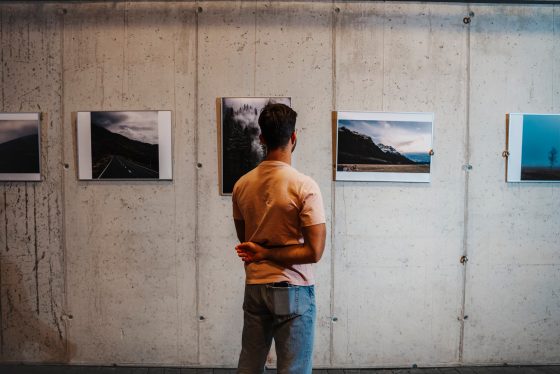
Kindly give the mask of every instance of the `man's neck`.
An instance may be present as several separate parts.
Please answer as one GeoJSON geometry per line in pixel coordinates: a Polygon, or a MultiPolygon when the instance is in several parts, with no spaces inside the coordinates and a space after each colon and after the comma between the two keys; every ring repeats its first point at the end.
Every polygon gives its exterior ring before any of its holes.
{"type": "Polygon", "coordinates": [[[289,147],[284,147],[282,148],[275,149],[273,150],[269,150],[265,159],[267,161],[280,161],[285,163],[289,165],[291,165],[291,159],[292,153],[289,147]]]}

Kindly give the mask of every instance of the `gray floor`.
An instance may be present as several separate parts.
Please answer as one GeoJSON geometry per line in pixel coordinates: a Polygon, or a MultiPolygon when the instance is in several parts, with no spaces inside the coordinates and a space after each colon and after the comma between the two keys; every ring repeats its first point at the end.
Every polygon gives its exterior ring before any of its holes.
{"type": "MultiPolygon", "coordinates": [[[[44,365],[4,365],[0,364],[0,374],[37,374],[235,374],[235,369],[212,369],[174,368],[118,367],[78,366],[44,365]]],[[[477,367],[443,368],[394,369],[320,369],[312,371],[316,374],[426,374],[560,374],[560,366],[504,366],[500,367],[477,367]]],[[[267,370],[267,374],[276,374],[276,370],[267,370]]]]}

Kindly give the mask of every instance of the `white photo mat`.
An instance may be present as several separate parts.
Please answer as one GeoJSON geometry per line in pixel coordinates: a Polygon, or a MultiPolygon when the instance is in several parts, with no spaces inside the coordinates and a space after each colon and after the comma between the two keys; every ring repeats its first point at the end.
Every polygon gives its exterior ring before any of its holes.
{"type": "MultiPolygon", "coordinates": [[[[0,181],[41,181],[41,126],[40,113],[36,112],[32,112],[30,113],[0,113],[0,121],[36,121],[37,125],[37,135],[38,141],[37,148],[39,167],[39,171],[36,173],[21,172],[13,173],[12,172],[6,173],[0,172],[0,181]]],[[[0,127],[0,133],[2,130],[0,127]]]]}
{"type": "MultiPolygon", "coordinates": [[[[430,145],[426,152],[431,152],[433,144],[433,131],[434,113],[393,112],[365,112],[343,111],[336,111],[335,116],[336,121],[334,130],[335,134],[335,181],[372,181],[395,182],[409,182],[430,183],[430,173],[400,172],[378,172],[356,171],[339,171],[338,166],[339,146],[338,137],[339,121],[344,120],[367,121],[421,122],[427,122],[431,123],[431,134],[430,145]]],[[[430,171],[431,169],[431,161],[430,163],[430,171]]]]}
{"type": "Polygon", "coordinates": [[[78,179],[83,180],[172,180],[172,154],[171,121],[171,111],[126,111],[105,111],[107,112],[132,113],[153,112],[157,112],[158,155],[159,165],[159,178],[125,178],[103,179],[94,179],[92,175],[92,151],[91,128],[91,114],[95,111],[85,112],[77,112],[77,137],[78,159],[78,179]]]}
{"type": "MultiPolygon", "coordinates": [[[[506,181],[509,182],[532,183],[558,183],[560,180],[528,179],[523,179],[522,173],[523,159],[523,148],[524,122],[525,116],[530,116],[557,117],[560,124],[560,114],[548,114],[526,113],[510,113],[506,115],[507,133],[506,146],[508,154],[507,153],[506,170],[506,181]]],[[[560,146],[557,150],[560,151],[560,146]]]]}

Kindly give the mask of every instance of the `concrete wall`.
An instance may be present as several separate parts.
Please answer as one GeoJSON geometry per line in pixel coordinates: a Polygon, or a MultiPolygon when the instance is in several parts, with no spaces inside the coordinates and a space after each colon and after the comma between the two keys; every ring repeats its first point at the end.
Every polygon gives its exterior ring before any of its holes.
{"type": "Polygon", "coordinates": [[[233,251],[235,240],[229,197],[219,197],[215,98],[223,96],[291,96],[301,132],[295,162],[298,169],[316,179],[322,189],[328,218],[329,238],[323,260],[316,266],[318,303],[315,366],[338,367],[526,363],[560,363],[560,188],[556,185],[504,183],[505,112],[560,112],[560,25],[557,6],[510,6],[376,2],[235,1],[143,2],[37,3],[4,3],[0,5],[1,63],[1,111],[42,111],[43,183],[0,183],[0,361],[205,366],[235,366],[240,341],[243,270],[233,251]],[[406,111],[435,111],[434,155],[431,184],[332,182],[331,110],[406,111]],[[170,182],[88,182],[77,180],[74,113],[80,110],[116,110],[163,109],[173,110],[174,179],[170,182]],[[458,262],[464,253],[470,258],[465,266],[458,262]],[[470,24],[462,22],[472,11],[470,24]]]}

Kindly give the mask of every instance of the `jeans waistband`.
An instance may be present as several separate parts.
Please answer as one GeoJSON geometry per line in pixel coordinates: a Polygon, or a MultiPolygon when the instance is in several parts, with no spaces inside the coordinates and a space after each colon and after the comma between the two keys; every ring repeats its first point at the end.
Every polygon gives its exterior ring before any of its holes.
{"type": "Polygon", "coordinates": [[[270,283],[268,285],[272,287],[289,287],[293,285],[288,282],[289,281],[284,281],[280,282],[276,282],[270,283]]]}

